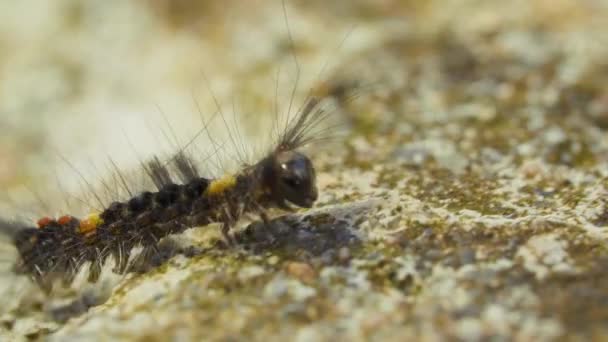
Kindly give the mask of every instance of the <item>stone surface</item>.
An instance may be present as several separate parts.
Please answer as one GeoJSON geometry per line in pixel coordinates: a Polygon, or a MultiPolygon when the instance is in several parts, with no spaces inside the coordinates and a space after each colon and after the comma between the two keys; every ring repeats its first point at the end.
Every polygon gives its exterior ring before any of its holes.
{"type": "MultiPolygon", "coordinates": [[[[343,132],[335,142],[311,146],[321,192],[316,208],[275,218],[270,226],[245,221],[236,234],[238,248],[225,248],[211,227],[198,229],[178,238],[193,248],[141,274],[107,280],[108,285],[68,291],[48,300],[21,279],[3,274],[2,286],[12,291],[0,321],[1,339],[45,338],[52,341],[128,339],[177,340],[414,340],[567,340],[608,338],[608,207],[608,90],[608,37],[605,33],[608,11],[607,1],[396,1],[287,1],[287,15],[301,72],[298,79],[280,1],[228,1],[226,7],[203,2],[153,0],[145,2],[108,1],[86,4],[78,1],[60,0],[51,2],[25,1],[0,5],[0,128],[0,184],[7,189],[6,213],[29,215],[21,182],[36,190],[55,183],[54,168],[68,189],[83,180],[47,157],[59,150],[81,171],[94,159],[104,162],[108,156],[125,163],[134,159],[121,136],[124,128],[141,155],[174,146],[171,130],[186,144],[200,123],[193,96],[205,114],[216,111],[209,86],[228,114],[235,95],[245,134],[256,134],[272,120],[275,98],[287,109],[294,80],[300,85],[294,104],[308,91],[327,96],[343,132]],[[158,119],[166,135],[140,133],[156,103],[173,127],[158,119]]],[[[83,176],[98,180],[101,168],[83,176]]]]}

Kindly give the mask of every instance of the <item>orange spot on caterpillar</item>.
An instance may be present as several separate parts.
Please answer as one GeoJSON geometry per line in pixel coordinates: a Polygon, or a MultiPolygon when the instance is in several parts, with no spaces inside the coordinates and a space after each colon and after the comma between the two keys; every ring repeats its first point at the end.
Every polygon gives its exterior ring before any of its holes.
{"type": "Polygon", "coordinates": [[[73,217],[69,215],[64,215],[57,219],[57,223],[61,225],[66,225],[70,223],[73,219],[73,217]]]}
{"type": "Polygon", "coordinates": [[[37,222],[38,227],[39,229],[43,229],[46,226],[50,224],[53,220],[53,219],[47,216],[47,217],[40,218],[37,222]]]}
{"type": "Polygon", "coordinates": [[[85,234],[94,232],[97,228],[99,226],[104,223],[103,222],[103,221],[99,215],[100,214],[91,214],[88,216],[80,222],[79,227],[78,229],[81,234],[85,234]]]}

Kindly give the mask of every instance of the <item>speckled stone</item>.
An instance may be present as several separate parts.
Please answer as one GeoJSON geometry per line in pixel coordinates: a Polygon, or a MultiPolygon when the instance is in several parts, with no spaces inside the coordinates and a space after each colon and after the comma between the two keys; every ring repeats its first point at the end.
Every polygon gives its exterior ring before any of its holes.
{"type": "MultiPolygon", "coordinates": [[[[101,288],[70,290],[48,300],[21,278],[2,274],[3,297],[0,340],[47,339],[53,341],[110,340],[395,340],[539,341],[608,339],[608,249],[608,158],[607,119],[608,1],[593,1],[413,1],[287,1],[288,17],[301,72],[294,105],[309,91],[326,96],[344,137],[309,147],[318,173],[320,197],[316,207],[274,218],[271,224],[244,221],[235,233],[238,246],[230,249],[217,240],[216,227],[199,228],[175,239],[192,247],[144,273],[105,279],[101,288]]],[[[258,136],[273,119],[275,98],[286,111],[296,76],[281,3],[229,1],[225,5],[157,0],[142,2],[106,1],[93,4],[68,0],[44,3],[27,0],[0,5],[0,123],[0,183],[6,191],[2,212],[29,215],[37,201],[27,201],[21,182],[35,189],[57,182],[52,171],[56,166],[67,191],[77,189],[81,179],[47,157],[59,149],[79,169],[87,169],[90,159],[105,159],[108,153],[121,165],[137,164],[120,133],[124,127],[141,156],[175,145],[172,135],[185,144],[201,125],[194,97],[204,115],[217,111],[209,89],[229,113],[235,96],[243,134],[258,136]],[[170,134],[162,115],[151,134],[144,127],[156,103],[173,126],[170,134]],[[165,128],[165,135],[153,133],[156,126],[165,128]]],[[[98,179],[105,165],[82,175],[98,179]]],[[[95,202],[85,195],[82,202],[95,202]]]]}

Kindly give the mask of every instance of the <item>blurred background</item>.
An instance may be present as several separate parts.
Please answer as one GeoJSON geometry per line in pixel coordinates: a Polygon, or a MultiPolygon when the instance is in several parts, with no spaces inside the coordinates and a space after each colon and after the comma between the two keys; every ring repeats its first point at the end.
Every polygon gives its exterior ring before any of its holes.
{"type": "MultiPolygon", "coordinates": [[[[2,1],[0,5],[0,202],[14,203],[0,207],[2,216],[18,215],[39,197],[52,203],[54,197],[44,190],[60,182],[70,190],[83,184],[81,178],[97,180],[108,170],[108,156],[127,170],[152,153],[165,154],[175,149],[174,134],[183,145],[217,109],[214,96],[231,119],[242,123],[242,136],[268,139],[277,100],[282,114],[290,105],[293,86],[297,85],[293,104],[297,108],[309,92],[329,99],[347,136],[333,145],[311,146],[321,190],[319,207],[381,197],[384,207],[366,217],[361,227],[364,247],[353,256],[359,263],[332,260],[314,266],[318,274],[339,274],[343,282],[314,283],[309,302],[281,299],[268,306],[260,294],[295,284],[284,280],[282,268],[265,264],[265,259],[248,259],[281,281],[240,282],[240,263],[233,273],[219,275],[231,296],[204,298],[206,291],[168,291],[195,297],[181,308],[182,297],[168,303],[178,307],[140,310],[153,317],[147,327],[173,333],[172,328],[184,326],[205,336],[204,322],[219,336],[237,336],[261,321],[268,330],[258,330],[261,339],[279,332],[292,339],[296,327],[303,337],[334,336],[336,321],[352,337],[418,337],[475,340],[499,336],[504,339],[544,340],[570,333],[605,338],[606,304],[606,228],[608,224],[608,34],[608,1],[604,0],[331,0],[285,0],[286,16],[281,1],[103,0],[2,1]],[[178,319],[192,310],[202,320],[178,319]]],[[[109,314],[119,333],[145,333],[148,329],[129,329],[109,314]]],[[[292,251],[278,257],[306,262],[310,260],[292,251]]],[[[215,120],[211,130],[221,136],[225,132],[222,120],[215,120]]],[[[129,299],[113,303],[129,306],[129,299]]]]}

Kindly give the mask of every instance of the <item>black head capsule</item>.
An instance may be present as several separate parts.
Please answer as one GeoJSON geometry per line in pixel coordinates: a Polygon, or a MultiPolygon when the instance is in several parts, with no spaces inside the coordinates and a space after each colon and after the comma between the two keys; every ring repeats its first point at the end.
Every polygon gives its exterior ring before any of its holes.
{"type": "Polygon", "coordinates": [[[263,185],[268,191],[270,198],[278,207],[286,209],[289,208],[288,203],[301,207],[310,208],[318,198],[318,193],[316,185],[316,174],[313,166],[309,158],[301,153],[293,151],[276,152],[262,162],[263,174],[263,185]]]}

